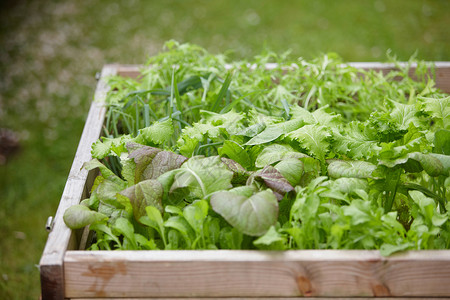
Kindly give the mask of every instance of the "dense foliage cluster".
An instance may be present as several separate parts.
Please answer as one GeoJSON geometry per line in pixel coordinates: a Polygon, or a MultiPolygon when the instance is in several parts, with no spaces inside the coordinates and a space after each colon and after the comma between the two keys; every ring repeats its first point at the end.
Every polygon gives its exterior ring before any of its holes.
{"type": "Polygon", "coordinates": [[[97,235],[89,249],[379,249],[383,255],[407,249],[450,249],[450,207],[448,203],[450,180],[450,96],[435,89],[431,66],[419,61],[412,79],[409,74],[411,61],[386,74],[369,70],[358,70],[342,62],[337,55],[328,54],[311,61],[289,59],[287,55],[264,53],[251,61],[229,62],[224,55],[212,55],[197,46],[168,42],[166,51],[150,59],[138,78],[113,77],[109,79],[111,89],[107,97],[108,109],[104,137],[92,146],[93,161],[85,163],[87,169],[100,168],[89,198],[67,210],[63,219],[70,228],[89,226],[97,235]]]}

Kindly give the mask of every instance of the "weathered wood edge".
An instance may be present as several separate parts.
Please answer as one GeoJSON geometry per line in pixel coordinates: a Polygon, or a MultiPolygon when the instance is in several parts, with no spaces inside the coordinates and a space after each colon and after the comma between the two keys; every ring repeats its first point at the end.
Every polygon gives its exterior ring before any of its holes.
{"type": "Polygon", "coordinates": [[[105,77],[116,74],[117,67],[113,65],[107,65],[103,67],[100,80],[95,93],[95,101],[92,102],[82,134],[75,156],[54,220],[53,230],[49,234],[39,265],[40,269],[41,285],[41,290],[43,299],[64,299],[64,284],[63,261],[65,252],[68,248],[73,238],[72,231],[64,224],[63,217],[64,212],[67,208],[80,202],[84,190],[88,175],[88,171],[82,168],[83,163],[92,159],[90,151],[92,143],[98,139],[103,125],[106,109],[104,105],[104,101],[108,87],[104,79],[105,77]]]}
{"type": "Polygon", "coordinates": [[[429,251],[410,251],[388,257],[381,256],[378,251],[362,250],[294,250],[282,251],[226,250],[162,251],[67,251],[65,259],[66,289],[66,297],[147,297],[151,295],[155,297],[297,297],[305,296],[326,297],[334,296],[345,297],[450,297],[450,251],[443,250],[429,251]]]}

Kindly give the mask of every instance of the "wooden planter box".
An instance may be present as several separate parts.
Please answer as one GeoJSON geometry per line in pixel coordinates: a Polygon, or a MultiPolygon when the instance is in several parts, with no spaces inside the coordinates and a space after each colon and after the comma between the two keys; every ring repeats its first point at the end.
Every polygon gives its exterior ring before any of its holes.
{"type": "MultiPolygon", "coordinates": [[[[257,298],[281,297],[285,298],[306,297],[424,297],[450,297],[450,251],[411,251],[387,257],[381,256],[378,251],[354,250],[295,250],[283,251],[217,250],[189,251],[84,251],[86,234],[81,231],[72,231],[63,223],[63,213],[69,207],[78,203],[87,196],[96,174],[82,169],[82,164],[91,159],[91,144],[100,137],[106,110],[103,103],[107,90],[104,77],[115,74],[134,77],[138,75],[139,66],[106,65],[103,70],[85,126],[67,182],[40,263],[42,299],[99,299],[198,298],[257,298]]],[[[450,62],[437,62],[436,67],[436,85],[450,94],[450,62]]],[[[393,65],[374,63],[352,63],[357,67],[384,70],[394,69],[393,65]]]]}

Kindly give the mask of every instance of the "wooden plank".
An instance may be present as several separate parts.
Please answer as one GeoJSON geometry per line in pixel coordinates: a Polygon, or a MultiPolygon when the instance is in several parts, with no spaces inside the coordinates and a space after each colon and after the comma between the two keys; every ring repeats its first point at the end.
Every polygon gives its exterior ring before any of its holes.
{"type": "MultiPolygon", "coordinates": [[[[85,186],[88,175],[88,172],[82,168],[83,163],[91,159],[90,149],[93,142],[98,139],[103,125],[106,109],[103,104],[107,89],[106,83],[103,79],[99,81],[95,96],[96,101],[92,103],[76,153],[62,196],[60,203],[55,216],[53,229],[50,233],[40,261],[41,287],[42,295],[43,299],[64,299],[64,293],[63,260],[65,252],[69,247],[69,244],[74,245],[72,231],[63,223],[63,216],[64,212],[67,208],[80,202],[85,186]]],[[[116,68],[112,66],[105,66],[102,71],[102,79],[106,76],[115,74],[116,68]]]]}
{"type": "Polygon", "coordinates": [[[381,257],[378,251],[353,250],[349,251],[337,250],[243,251],[224,250],[216,251],[67,251],[64,263],[66,297],[72,298],[171,297],[334,297],[450,297],[450,251],[412,251],[389,257],[381,257]]]}

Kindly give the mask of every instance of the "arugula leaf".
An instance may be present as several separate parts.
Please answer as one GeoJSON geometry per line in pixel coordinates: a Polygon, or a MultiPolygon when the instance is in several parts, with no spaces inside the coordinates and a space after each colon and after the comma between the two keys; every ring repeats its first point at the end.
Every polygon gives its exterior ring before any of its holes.
{"type": "Polygon", "coordinates": [[[287,240],[285,236],[281,235],[275,228],[274,226],[271,226],[269,230],[263,235],[254,241],[253,244],[259,248],[259,249],[270,250],[285,250],[286,248],[285,244],[287,240]]]}

